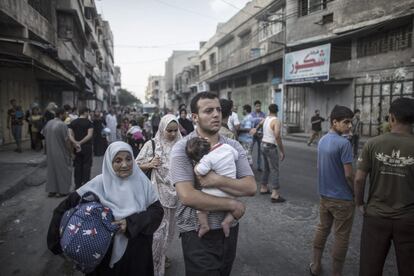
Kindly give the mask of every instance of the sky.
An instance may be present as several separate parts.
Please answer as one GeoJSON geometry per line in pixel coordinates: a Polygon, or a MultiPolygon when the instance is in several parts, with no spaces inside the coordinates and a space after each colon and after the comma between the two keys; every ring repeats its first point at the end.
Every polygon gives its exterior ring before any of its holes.
{"type": "Polygon", "coordinates": [[[174,50],[199,50],[199,41],[205,41],[214,35],[218,22],[225,22],[238,12],[250,0],[95,0],[98,12],[102,14],[105,20],[109,21],[114,38],[115,65],[121,66],[122,87],[132,92],[143,101],[149,75],[164,75],[165,62],[174,50]]]}

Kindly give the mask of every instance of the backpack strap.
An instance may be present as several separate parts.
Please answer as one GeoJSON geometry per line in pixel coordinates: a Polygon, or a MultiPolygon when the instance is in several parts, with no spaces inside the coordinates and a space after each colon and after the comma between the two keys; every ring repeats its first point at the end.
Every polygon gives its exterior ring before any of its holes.
{"type": "Polygon", "coordinates": [[[92,192],[89,191],[87,192],[83,195],[79,201],[78,205],[79,204],[89,202],[99,202],[100,204],[100,200],[98,196],[92,192]]]}

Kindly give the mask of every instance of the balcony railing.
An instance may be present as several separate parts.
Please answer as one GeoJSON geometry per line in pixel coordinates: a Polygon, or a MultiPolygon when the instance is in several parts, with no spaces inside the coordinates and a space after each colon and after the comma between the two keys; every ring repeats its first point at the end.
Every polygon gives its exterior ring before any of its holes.
{"type": "Polygon", "coordinates": [[[51,1],[37,0],[28,0],[28,4],[34,8],[37,11],[50,22],[52,18],[52,12],[51,1]]]}

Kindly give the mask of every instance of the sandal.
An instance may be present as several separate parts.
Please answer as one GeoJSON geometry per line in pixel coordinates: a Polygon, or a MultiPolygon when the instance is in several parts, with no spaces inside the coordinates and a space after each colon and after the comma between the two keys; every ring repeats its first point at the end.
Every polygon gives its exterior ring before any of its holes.
{"type": "Polygon", "coordinates": [[[311,276],[318,276],[318,274],[315,274],[312,270],[313,263],[310,263],[309,266],[309,272],[311,276]]]}
{"type": "Polygon", "coordinates": [[[261,193],[262,195],[265,194],[270,194],[272,193],[268,190],[266,191],[260,191],[260,195],[261,193]]]}
{"type": "Polygon", "coordinates": [[[284,197],[279,196],[276,198],[271,197],[271,202],[274,203],[282,203],[286,201],[286,199],[282,198],[284,197]]]}

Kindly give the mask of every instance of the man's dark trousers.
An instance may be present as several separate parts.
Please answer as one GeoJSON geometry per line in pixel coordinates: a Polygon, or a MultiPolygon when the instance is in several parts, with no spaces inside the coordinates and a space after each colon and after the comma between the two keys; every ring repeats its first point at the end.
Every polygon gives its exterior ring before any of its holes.
{"type": "Polygon", "coordinates": [[[90,180],[91,169],[92,165],[92,155],[93,151],[92,148],[92,144],[83,144],[80,152],[77,152],[74,161],[74,175],[75,185],[76,189],[77,189],[90,180]]]}
{"type": "Polygon", "coordinates": [[[208,232],[201,238],[198,237],[198,233],[196,231],[192,231],[181,233],[182,246],[185,264],[186,276],[229,276],[231,272],[233,262],[236,255],[238,232],[238,224],[237,226],[232,227],[228,238],[225,237],[222,229],[212,230],[208,232]]]}

